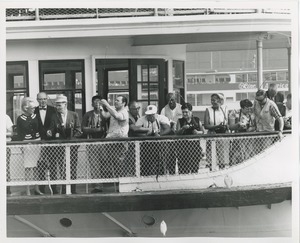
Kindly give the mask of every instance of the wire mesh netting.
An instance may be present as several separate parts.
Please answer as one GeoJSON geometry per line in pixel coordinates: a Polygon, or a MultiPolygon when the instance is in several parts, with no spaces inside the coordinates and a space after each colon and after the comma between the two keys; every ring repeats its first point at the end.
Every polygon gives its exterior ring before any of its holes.
{"type": "Polygon", "coordinates": [[[213,137],[185,138],[133,141],[103,141],[87,143],[47,144],[8,145],[6,150],[7,168],[6,172],[8,185],[22,185],[45,184],[48,180],[54,183],[102,183],[116,181],[121,177],[130,177],[134,178],[162,176],[165,175],[172,176],[203,173],[202,168],[211,171],[220,170],[239,165],[259,154],[275,143],[278,139],[276,135],[268,136],[226,137],[213,137]]]}
{"type": "Polygon", "coordinates": [[[42,20],[73,19],[104,18],[127,17],[166,16],[187,16],[192,15],[233,14],[250,14],[254,13],[277,14],[289,14],[292,12],[288,9],[236,9],[214,8],[156,8],[158,9],[152,8],[42,8],[38,9],[30,8],[6,8],[6,21],[42,20]]]}

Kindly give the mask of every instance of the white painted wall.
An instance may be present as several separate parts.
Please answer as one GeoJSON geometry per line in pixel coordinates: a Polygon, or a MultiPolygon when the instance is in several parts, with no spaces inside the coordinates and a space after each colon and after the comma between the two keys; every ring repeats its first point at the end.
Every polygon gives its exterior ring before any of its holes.
{"type": "MultiPolygon", "coordinates": [[[[39,90],[38,61],[41,60],[78,59],[85,59],[86,100],[87,110],[91,109],[90,99],[95,94],[94,59],[101,58],[163,58],[172,61],[173,59],[180,60],[186,60],[186,45],[136,46],[131,46],[131,40],[129,37],[113,38],[104,38],[99,37],[95,38],[81,38],[59,39],[24,40],[15,40],[7,41],[7,50],[6,61],[29,61],[29,83],[30,81],[29,95],[35,97],[39,90]]],[[[170,81],[172,78],[172,69],[168,73],[170,81]]]]}

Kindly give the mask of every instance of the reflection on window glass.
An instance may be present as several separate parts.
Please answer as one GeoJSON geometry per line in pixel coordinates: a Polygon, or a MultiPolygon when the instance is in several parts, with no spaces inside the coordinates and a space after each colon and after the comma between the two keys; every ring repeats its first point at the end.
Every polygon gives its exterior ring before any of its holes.
{"type": "Polygon", "coordinates": [[[182,61],[178,61],[174,60],[173,63],[173,89],[176,88],[184,88],[184,77],[183,79],[184,73],[184,62],[182,61]]]}
{"type": "Polygon", "coordinates": [[[76,72],[75,75],[75,85],[76,89],[81,89],[82,87],[82,73],[80,72],[76,72]]]}
{"type": "Polygon", "coordinates": [[[128,70],[117,70],[115,71],[108,71],[108,80],[109,90],[114,89],[128,89],[128,70]]]}
{"type": "Polygon", "coordinates": [[[137,86],[137,94],[138,100],[141,100],[148,99],[148,84],[146,83],[138,83],[137,86]]]}
{"type": "Polygon", "coordinates": [[[156,65],[150,65],[149,68],[150,78],[150,82],[158,82],[158,66],[156,65]]]}
{"type": "Polygon", "coordinates": [[[21,108],[21,104],[22,100],[25,96],[25,94],[23,93],[17,93],[13,95],[13,123],[16,124],[17,117],[21,115],[23,113],[21,108]]]}
{"type": "Polygon", "coordinates": [[[67,88],[65,84],[66,84],[65,79],[65,73],[53,73],[49,74],[45,73],[44,76],[44,81],[43,85],[45,90],[50,90],[63,89],[67,88]]]}
{"type": "Polygon", "coordinates": [[[14,76],[13,77],[14,88],[16,89],[23,88],[27,87],[26,86],[24,80],[24,76],[22,75],[16,75],[14,76]]]}
{"type": "Polygon", "coordinates": [[[137,80],[139,81],[144,81],[144,82],[148,81],[148,66],[146,65],[142,65],[142,71],[141,69],[142,73],[142,76],[141,74],[142,78],[141,80],[137,80]]]}

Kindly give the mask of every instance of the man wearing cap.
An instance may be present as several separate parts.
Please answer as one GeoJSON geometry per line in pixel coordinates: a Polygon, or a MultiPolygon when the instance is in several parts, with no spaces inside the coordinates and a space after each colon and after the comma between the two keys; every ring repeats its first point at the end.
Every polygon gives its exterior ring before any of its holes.
{"type": "Polygon", "coordinates": [[[170,122],[166,116],[157,114],[157,107],[154,105],[149,105],[146,110],[145,115],[137,120],[136,125],[138,128],[138,132],[140,133],[144,133],[144,135],[149,136],[160,136],[167,135],[171,132],[170,126],[170,122]]]}
{"type": "MultiPolygon", "coordinates": [[[[39,132],[42,140],[47,140],[51,139],[47,136],[47,131],[50,127],[51,117],[56,114],[56,109],[52,106],[48,105],[48,98],[46,93],[45,92],[41,92],[37,94],[37,100],[39,104],[40,105],[35,108],[34,114],[35,112],[38,122],[39,132]]],[[[42,181],[46,180],[45,173],[45,171],[51,162],[51,157],[55,152],[55,147],[47,146],[43,146],[41,149],[41,156],[38,162],[37,166],[37,170],[39,178],[42,181]]],[[[39,188],[42,193],[45,193],[45,185],[40,185],[39,188]]],[[[57,194],[56,188],[52,186],[52,190],[54,194],[57,194]]]]}
{"type": "MultiPolygon", "coordinates": [[[[58,95],[55,102],[56,104],[57,114],[53,115],[51,119],[51,123],[50,128],[47,132],[47,136],[58,139],[73,139],[81,135],[81,127],[78,114],[75,112],[67,110],[67,97],[63,95],[58,95]]],[[[79,145],[70,145],[70,151],[71,179],[74,180],[77,178],[77,171],[78,151],[79,145]]],[[[58,151],[56,151],[56,157],[61,175],[64,180],[66,175],[65,150],[65,146],[60,146],[58,151]]],[[[51,180],[56,180],[56,165],[50,169],[50,176],[51,180]]],[[[72,183],[71,188],[71,193],[76,195],[76,185],[72,183]]],[[[66,188],[64,184],[62,187],[62,193],[65,194],[66,192],[66,188]]]]}
{"type": "Polygon", "coordinates": [[[167,94],[166,99],[168,103],[161,111],[161,115],[167,116],[166,117],[169,119],[170,123],[171,130],[175,133],[176,128],[176,124],[179,118],[182,118],[182,115],[181,104],[177,103],[176,104],[175,93],[171,92],[167,94]]]}
{"type": "MultiPolygon", "coordinates": [[[[140,134],[144,136],[159,136],[168,135],[171,131],[170,126],[170,122],[166,116],[157,114],[157,107],[154,105],[149,105],[146,110],[145,115],[138,119],[136,123],[137,131],[140,134]]],[[[150,141],[148,142],[143,142],[141,145],[141,175],[154,175],[160,173],[163,166],[162,164],[163,156],[162,150],[164,149],[164,146],[159,145],[157,142],[150,141]]]]}
{"type": "Polygon", "coordinates": [[[271,132],[275,131],[275,120],[278,120],[279,126],[279,130],[278,135],[279,139],[282,139],[283,137],[282,133],[284,124],[283,119],[279,110],[277,106],[273,101],[268,98],[267,97],[266,92],[263,90],[257,90],[256,95],[254,103],[254,107],[253,109],[254,111],[257,131],[261,132],[262,131],[266,131],[271,132]]]}

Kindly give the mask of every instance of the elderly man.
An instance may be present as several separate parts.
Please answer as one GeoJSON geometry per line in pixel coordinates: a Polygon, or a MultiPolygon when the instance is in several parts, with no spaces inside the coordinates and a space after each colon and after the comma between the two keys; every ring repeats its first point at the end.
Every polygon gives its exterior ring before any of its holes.
{"type": "MultiPolygon", "coordinates": [[[[51,117],[56,114],[56,109],[52,106],[48,105],[48,97],[46,93],[45,92],[41,92],[37,94],[37,99],[39,106],[36,107],[34,112],[36,115],[38,122],[39,132],[42,140],[49,140],[49,137],[47,135],[47,131],[50,127],[51,117]]],[[[51,162],[51,157],[55,152],[55,147],[47,146],[43,146],[41,149],[41,157],[38,162],[37,168],[39,179],[43,181],[46,180],[45,175],[45,170],[48,169],[51,162]]],[[[39,188],[42,193],[45,193],[45,186],[40,184],[39,188]]],[[[57,190],[56,190],[55,186],[52,186],[52,190],[53,194],[57,194],[57,190]]]]}
{"type": "Polygon", "coordinates": [[[129,105],[129,110],[128,114],[129,118],[129,130],[128,135],[129,137],[133,137],[137,135],[135,133],[136,131],[137,130],[135,125],[137,121],[140,117],[139,113],[140,107],[139,103],[138,103],[135,101],[130,101],[128,107],[129,105]]]}
{"type": "Polygon", "coordinates": [[[275,124],[275,120],[278,120],[279,124],[279,130],[278,135],[281,140],[283,136],[282,133],[284,124],[283,119],[279,110],[277,106],[273,101],[268,98],[267,97],[266,92],[263,90],[257,90],[256,95],[254,103],[254,108],[253,108],[255,116],[257,131],[267,131],[271,132],[275,131],[274,124],[275,124]]]}
{"type": "Polygon", "coordinates": [[[170,122],[171,130],[172,130],[174,134],[176,129],[176,124],[179,118],[182,118],[182,114],[181,105],[178,103],[176,103],[175,95],[176,94],[172,92],[167,94],[166,99],[168,103],[161,111],[161,115],[162,115],[166,116],[169,120],[170,122]]]}
{"type": "MultiPolygon", "coordinates": [[[[110,123],[106,138],[123,138],[128,137],[129,126],[128,117],[128,112],[126,108],[127,104],[127,97],[120,95],[116,97],[114,104],[114,108],[110,106],[108,102],[104,99],[101,100],[101,105],[107,109],[107,112],[100,110],[101,114],[107,119],[110,118],[110,123]]],[[[106,149],[109,151],[109,156],[107,159],[108,163],[107,170],[108,168],[107,175],[110,177],[118,177],[124,174],[123,168],[124,166],[124,159],[127,149],[127,144],[118,142],[114,144],[114,143],[108,145],[106,149]]]]}
{"type": "MultiPolygon", "coordinates": [[[[52,138],[61,139],[72,139],[77,137],[81,135],[81,127],[78,114],[75,112],[67,110],[67,97],[63,95],[58,95],[55,102],[56,104],[57,114],[53,115],[51,119],[51,123],[50,128],[47,132],[47,136],[52,138]]],[[[70,146],[70,151],[71,179],[75,180],[77,177],[78,148],[79,148],[78,144],[70,146]]],[[[62,179],[66,178],[65,150],[64,145],[57,148],[56,155],[54,155],[57,160],[62,179]]],[[[50,169],[50,176],[51,180],[56,180],[56,164],[54,168],[50,169]]],[[[71,188],[71,193],[76,195],[76,185],[72,183],[71,188]]],[[[66,188],[64,184],[62,187],[62,194],[66,194],[66,188]]]]}
{"type": "MultiPolygon", "coordinates": [[[[107,123],[100,111],[104,109],[101,105],[101,97],[97,95],[92,97],[92,104],[93,110],[89,111],[83,116],[82,123],[82,130],[85,137],[90,138],[95,138],[100,139],[105,137],[107,129],[107,123]]],[[[92,179],[98,179],[104,177],[103,173],[105,165],[104,166],[103,160],[105,153],[104,144],[94,144],[94,143],[86,146],[91,176],[92,179]]],[[[103,184],[92,184],[92,188],[91,193],[98,193],[103,191],[103,184]]]]}
{"type": "MultiPolygon", "coordinates": [[[[154,105],[149,105],[146,110],[145,115],[138,119],[136,123],[137,131],[140,134],[144,136],[159,136],[168,135],[171,131],[170,127],[170,123],[167,117],[163,115],[157,115],[157,107],[154,105]]],[[[156,141],[150,141],[148,142],[143,142],[141,145],[141,175],[153,175],[161,173],[162,167],[163,154],[162,151],[164,147],[156,141]]]]}

